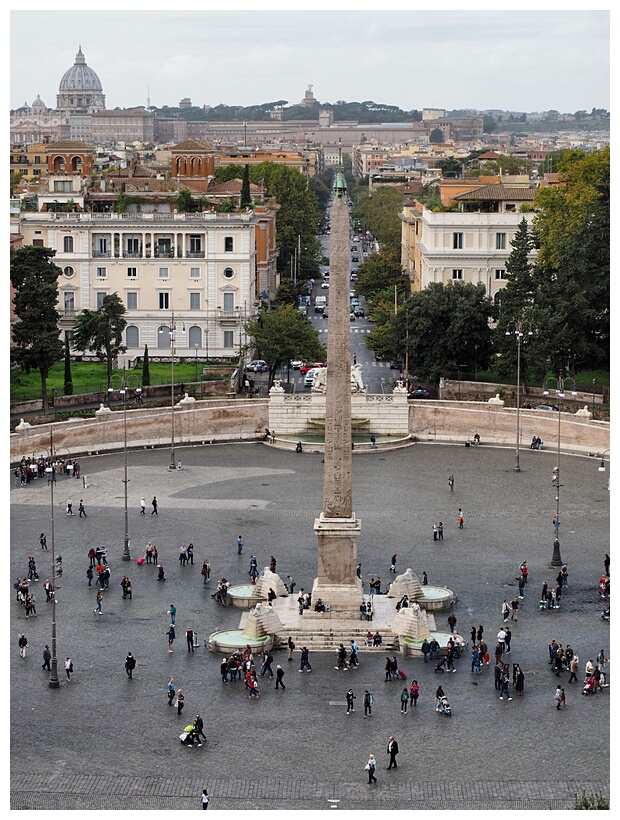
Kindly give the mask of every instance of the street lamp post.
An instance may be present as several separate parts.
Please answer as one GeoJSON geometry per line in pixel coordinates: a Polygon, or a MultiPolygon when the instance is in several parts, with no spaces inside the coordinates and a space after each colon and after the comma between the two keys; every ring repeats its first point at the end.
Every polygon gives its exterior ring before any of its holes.
{"type": "Polygon", "coordinates": [[[556,378],[551,377],[546,379],[543,385],[543,396],[549,396],[548,384],[555,382],[556,395],[558,399],[558,424],[557,447],[557,459],[556,466],[553,471],[553,476],[552,483],[556,490],[556,512],[554,522],[555,536],[553,546],[553,551],[551,563],[552,567],[562,566],[563,563],[560,552],[559,531],[560,522],[559,518],[560,504],[561,473],[560,472],[561,422],[562,400],[565,396],[564,388],[568,381],[572,383],[571,395],[576,395],[574,378],[556,378]]]}
{"type": "MultiPolygon", "coordinates": [[[[605,454],[610,452],[609,448],[602,453],[600,465],[599,464],[598,471],[600,472],[604,472],[606,471],[605,462],[605,454]]],[[[607,488],[609,492],[610,486],[610,484],[608,479],[608,483],[607,488]]]]}
{"type": "MultiPolygon", "coordinates": [[[[175,399],[174,364],[174,348],[176,325],[176,321],[174,315],[174,311],[172,311],[170,326],[161,325],[158,332],[162,333],[164,328],[168,329],[170,337],[171,361],[171,448],[169,469],[172,470],[176,469],[175,447],[175,437],[174,414],[175,399]]],[[[185,324],[182,322],[183,331],[185,331],[185,324]]]]}
{"type": "Polygon", "coordinates": [[[48,483],[51,489],[51,554],[52,576],[51,613],[52,611],[51,650],[51,671],[49,681],[49,688],[59,688],[58,667],[56,636],[56,575],[55,552],[54,506],[54,488],[56,480],[56,457],[53,442],[53,426],[50,424],[50,446],[49,451],[51,472],[49,474],[48,483]]]}
{"type": "MultiPolygon", "coordinates": [[[[516,457],[514,469],[515,472],[520,472],[520,393],[521,359],[521,349],[524,332],[523,331],[523,323],[518,320],[511,320],[507,326],[506,335],[515,334],[517,345],[517,381],[516,404],[516,457]]],[[[528,337],[533,335],[531,328],[528,331],[528,337]]]]}
{"type": "Polygon", "coordinates": [[[199,344],[197,343],[196,342],[194,346],[195,350],[195,382],[199,381],[198,380],[198,354],[199,344]]]}
{"type": "Polygon", "coordinates": [[[592,381],[592,419],[594,419],[595,415],[595,406],[596,384],[596,378],[593,378],[592,381]]]}

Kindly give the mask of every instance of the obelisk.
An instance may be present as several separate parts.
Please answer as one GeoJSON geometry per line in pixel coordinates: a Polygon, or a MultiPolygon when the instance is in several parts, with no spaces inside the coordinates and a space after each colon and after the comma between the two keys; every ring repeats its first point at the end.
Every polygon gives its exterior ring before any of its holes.
{"type": "Polygon", "coordinates": [[[314,526],[318,541],[318,576],[314,583],[312,597],[314,603],[319,597],[338,615],[358,617],[363,597],[361,582],[356,576],[357,558],[357,540],[362,526],[352,509],[351,373],[350,356],[349,283],[349,212],[345,197],[346,185],[343,173],[340,169],[334,177],[334,200],[331,208],[330,257],[330,288],[327,353],[323,511],[314,526]]]}

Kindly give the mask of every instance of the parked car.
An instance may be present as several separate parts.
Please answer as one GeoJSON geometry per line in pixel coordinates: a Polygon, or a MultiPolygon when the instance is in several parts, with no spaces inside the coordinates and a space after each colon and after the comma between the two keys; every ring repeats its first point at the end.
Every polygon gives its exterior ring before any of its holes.
{"type": "Polygon", "coordinates": [[[534,410],[551,411],[559,411],[559,408],[555,406],[546,404],[539,404],[533,407],[534,410]]]}
{"type": "Polygon", "coordinates": [[[355,321],[356,317],[354,312],[352,310],[350,313],[350,322],[355,321]]]}
{"type": "Polygon", "coordinates": [[[402,363],[399,361],[391,361],[390,364],[390,369],[394,369],[400,371],[402,370],[402,363]]]}
{"type": "Polygon", "coordinates": [[[311,387],[313,383],[314,377],[314,373],[318,370],[323,368],[317,367],[316,368],[312,368],[306,373],[304,381],[304,386],[311,387]]]}
{"type": "Polygon", "coordinates": [[[353,312],[355,313],[356,317],[362,317],[365,315],[364,311],[365,310],[358,305],[356,307],[355,305],[353,312]]]}
{"type": "Polygon", "coordinates": [[[413,390],[408,393],[408,399],[427,399],[431,397],[431,395],[429,391],[423,388],[418,388],[413,390]]]}
{"type": "Polygon", "coordinates": [[[329,287],[329,280],[324,280],[321,284],[321,288],[324,289],[328,289],[329,287]]]}
{"type": "Polygon", "coordinates": [[[301,374],[307,374],[311,369],[317,368],[324,367],[326,363],[318,362],[312,363],[306,363],[300,366],[299,370],[301,374]]]}
{"type": "Polygon", "coordinates": [[[266,361],[262,360],[252,360],[246,367],[246,371],[255,372],[263,372],[267,370],[267,365],[266,361]]]}
{"type": "Polygon", "coordinates": [[[299,369],[303,366],[303,362],[299,360],[295,360],[290,362],[290,367],[293,369],[299,369]]]}

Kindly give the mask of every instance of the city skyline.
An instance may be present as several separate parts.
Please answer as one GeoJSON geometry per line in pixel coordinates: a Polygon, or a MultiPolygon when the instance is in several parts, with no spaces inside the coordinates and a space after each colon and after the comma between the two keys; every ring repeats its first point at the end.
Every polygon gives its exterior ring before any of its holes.
{"type": "Polygon", "coordinates": [[[441,9],[437,11],[282,11],[273,9],[229,12],[218,10],[146,11],[146,6],[125,11],[126,5],[103,12],[85,12],[77,8],[50,11],[12,10],[10,16],[10,108],[30,105],[39,93],[47,108],[55,108],[59,83],[81,46],[87,63],[100,77],[108,109],[145,105],[173,107],[188,96],[194,105],[253,105],[286,99],[289,105],[299,103],[310,85],[317,101],[328,103],[370,100],[408,110],[426,107],[533,112],[555,109],[562,113],[610,107],[610,16],[608,11],[529,10],[527,6],[502,12],[441,9]],[[32,58],[31,39],[23,35],[34,22],[55,48],[43,50],[43,61],[32,58]]]}

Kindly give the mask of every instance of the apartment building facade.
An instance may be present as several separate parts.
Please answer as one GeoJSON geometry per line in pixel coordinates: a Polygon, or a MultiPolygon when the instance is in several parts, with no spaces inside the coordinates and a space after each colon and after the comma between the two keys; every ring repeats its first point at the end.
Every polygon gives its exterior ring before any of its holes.
{"type": "Polygon", "coordinates": [[[275,211],[257,207],[257,212],[229,213],[22,213],[20,229],[24,244],[47,246],[57,251],[53,261],[62,269],[59,281],[60,332],[67,334],[73,329],[77,314],[84,309],[97,309],[107,294],[117,293],[125,304],[127,360],[142,354],[146,344],[154,356],[170,355],[170,326],[173,315],[176,325],[174,345],[176,356],[237,357],[245,342],[244,324],[257,312],[261,290],[258,278],[275,280],[275,211]],[[257,260],[257,243],[262,260],[259,267],[257,260]]]}
{"type": "Polygon", "coordinates": [[[522,203],[532,201],[535,190],[528,188],[510,188],[496,184],[457,194],[452,193],[452,197],[463,209],[459,211],[433,212],[414,199],[406,202],[400,215],[402,224],[401,243],[403,269],[408,274],[412,293],[422,290],[432,282],[467,282],[484,284],[487,294],[497,303],[507,280],[506,263],[512,249],[511,244],[519,224],[524,217],[531,227],[535,213],[521,209],[522,203]],[[476,210],[465,210],[467,202],[475,204],[476,210]]]}

